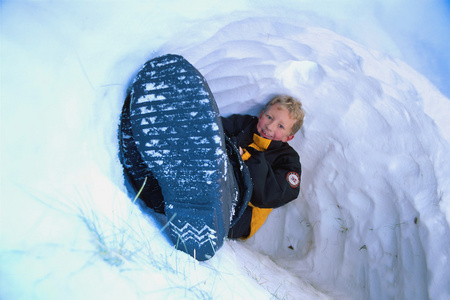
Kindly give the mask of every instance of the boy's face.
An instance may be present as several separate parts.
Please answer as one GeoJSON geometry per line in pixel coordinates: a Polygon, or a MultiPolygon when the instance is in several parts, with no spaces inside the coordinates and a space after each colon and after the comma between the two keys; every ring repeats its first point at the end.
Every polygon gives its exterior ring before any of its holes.
{"type": "Polygon", "coordinates": [[[263,137],[271,140],[278,141],[286,142],[290,140],[295,136],[290,134],[295,121],[295,120],[290,117],[289,111],[283,108],[279,104],[275,104],[270,107],[266,112],[262,112],[259,118],[257,126],[258,133],[263,137]]]}

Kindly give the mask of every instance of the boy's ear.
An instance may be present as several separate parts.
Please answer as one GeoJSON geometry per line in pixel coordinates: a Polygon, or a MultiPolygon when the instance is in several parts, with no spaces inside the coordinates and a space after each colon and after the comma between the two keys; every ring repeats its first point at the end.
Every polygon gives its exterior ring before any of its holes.
{"type": "Polygon", "coordinates": [[[295,135],[291,135],[287,137],[287,141],[289,141],[293,139],[295,135]]]}

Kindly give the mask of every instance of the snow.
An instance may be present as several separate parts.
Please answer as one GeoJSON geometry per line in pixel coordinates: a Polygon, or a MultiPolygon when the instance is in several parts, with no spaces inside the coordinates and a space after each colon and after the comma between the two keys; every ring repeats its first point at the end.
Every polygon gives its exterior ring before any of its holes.
{"type": "Polygon", "coordinates": [[[275,7],[271,1],[196,1],[155,3],[136,1],[53,2],[35,1],[4,1],[0,4],[1,40],[1,142],[0,299],[199,299],[450,299],[450,227],[450,122],[448,38],[448,6],[445,1],[417,1],[416,6],[407,1],[355,2],[278,1],[275,7]],[[211,260],[201,263],[173,248],[165,232],[167,220],[150,211],[142,211],[127,194],[117,153],[118,121],[126,90],[141,66],[150,58],[167,53],[183,54],[206,77],[222,114],[247,113],[258,115],[267,99],[279,93],[288,93],[301,98],[307,114],[303,128],[290,143],[300,153],[303,170],[299,199],[274,211],[258,233],[248,241],[228,241],[211,260]]]}

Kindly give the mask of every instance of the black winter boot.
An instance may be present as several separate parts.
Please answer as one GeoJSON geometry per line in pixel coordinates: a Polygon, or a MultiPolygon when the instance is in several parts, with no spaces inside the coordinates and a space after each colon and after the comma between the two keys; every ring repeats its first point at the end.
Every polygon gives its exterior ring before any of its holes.
{"type": "Polygon", "coordinates": [[[172,241],[177,248],[189,254],[198,260],[206,260],[212,257],[222,245],[227,235],[232,217],[233,206],[237,201],[237,191],[232,167],[228,160],[222,125],[217,106],[210,90],[203,76],[188,62],[182,56],[166,55],[148,61],[138,73],[131,88],[130,118],[133,138],[145,165],[151,171],[158,182],[164,197],[166,215],[169,221],[169,228],[172,241]]]}

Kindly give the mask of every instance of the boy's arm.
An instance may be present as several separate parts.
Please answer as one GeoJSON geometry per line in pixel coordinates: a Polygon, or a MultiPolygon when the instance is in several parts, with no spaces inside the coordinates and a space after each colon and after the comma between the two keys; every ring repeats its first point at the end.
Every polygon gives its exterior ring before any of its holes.
{"type": "Polygon", "coordinates": [[[222,117],[221,118],[225,134],[229,137],[240,135],[241,132],[247,127],[248,127],[251,121],[254,117],[247,115],[243,115],[235,114],[226,118],[222,117]]]}
{"type": "Polygon", "coordinates": [[[300,190],[300,183],[301,167],[298,154],[294,151],[282,157],[275,163],[273,167],[266,161],[264,153],[249,147],[248,151],[252,154],[247,165],[253,180],[253,192],[251,202],[254,206],[262,208],[274,208],[279,207],[297,198],[300,190]]]}

